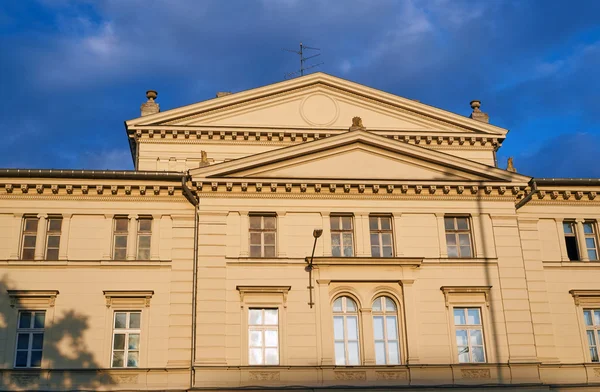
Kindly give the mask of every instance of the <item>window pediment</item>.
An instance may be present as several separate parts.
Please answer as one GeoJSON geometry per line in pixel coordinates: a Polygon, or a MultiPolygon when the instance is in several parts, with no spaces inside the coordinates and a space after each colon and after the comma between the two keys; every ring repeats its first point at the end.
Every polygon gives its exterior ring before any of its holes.
{"type": "Polygon", "coordinates": [[[150,306],[150,300],[154,294],[154,290],[126,290],[122,291],[114,290],[105,290],[103,292],[106,299],[106,304],[107,308],[125,306],[148,307],[150,306]]]}
{"type": "Polygon", "coordinates": [[[29,307],[33,306],[52,307],[55,305],[56,296],[59,294],[59,290],[6,290],[10,299],[10,306],[13,307],[17,306],[20,307],[29,307]]]}
{"type": "Polygon", "coordinates": [[[600,290],[585,290],[574,289],[569,291],[569,292],[573,297],[576,306],[583,305],[587,305],[600,306],[600,290]]]}

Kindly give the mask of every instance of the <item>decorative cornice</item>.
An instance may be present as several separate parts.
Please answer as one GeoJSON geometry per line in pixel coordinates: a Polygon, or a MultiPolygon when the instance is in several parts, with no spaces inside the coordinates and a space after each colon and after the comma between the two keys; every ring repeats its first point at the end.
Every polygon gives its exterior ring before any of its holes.
{"type": "Polygon", "coordinates": [[[596,305],[594,306],[600,305],[600,290],[595,289],[589,290],[574,289],[569,291],[569,292],[573,297],[576,306],[587,304],[592,305],[596,305]]]}
{"type": "Polygon", "coordinates": [[[60,292],[57,290],[6,290],[10,299],[10,307],[21,306],[38,306],[53,307],[57,296],[60,292]]]}
{"type": "Polygon", "coordinates": [[[29,198],[35,198],[36,196],[51,197],[69,196],[69,200],[73,197],[78,197],[111,199],[116,197],[157,196],[170,196],[181,195],[182,186],[160,185],[150,184],[146,185],[138,184],[139,185],[107,184],[81,184],[47,183],[34,185],[33,183],[12,182],[4,182],[0,178],[0,197],[17,197],[26,195],[29,198]],[[36,192],[29,192],[31,188],[36,188],[36,192]],[[149,188],[153,192],[146,192],[149,188]]]}
{"type": "Polygon", "coordinates": [[[110,307],[116,304],[116,300],[120,304],[133,304],[137,303],[141,301],[145,307],[150,307],[150,300],[154,294],[154,290],[121,290],[123,291],[115,290],[104,290],[103,293],[106,299],[106,306],[110,307]]]}
{"type": "Polygon", "coordinates": [[[490,307],[489,299],[492,286],[443,286],[439,288],[443,292],[445,299],[445,306],[449,308],[450,296],[456,294],[483,294],[485,298],[486,307],[490,307]]]}

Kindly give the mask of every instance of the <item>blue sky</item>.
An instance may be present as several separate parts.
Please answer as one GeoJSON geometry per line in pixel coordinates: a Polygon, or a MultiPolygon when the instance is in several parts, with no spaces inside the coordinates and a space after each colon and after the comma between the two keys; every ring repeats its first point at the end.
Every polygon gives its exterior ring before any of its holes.
{"type": "Polygon", "coordinates": [[[397,0],[261,0],[217,1],[201,0],[96,0],[5,0],[0,2],[0,133],[0,167],[43,168],[133,169],[122,121],[137,117],[146,89],[157,89],[162,110],[213,98],[216,91],[239,91],[283,80],[284,74],[297,68],[297,57],[280,49],[297,47],[299,42],[322,48],[321,71],[464,115],[470,114],[469,100],[480,99],[492,123],[511,130],[498,155],[501,167],[511,155],[519,172],[538,177],[600,177],[600,1],[505,0],[397,0]]]}

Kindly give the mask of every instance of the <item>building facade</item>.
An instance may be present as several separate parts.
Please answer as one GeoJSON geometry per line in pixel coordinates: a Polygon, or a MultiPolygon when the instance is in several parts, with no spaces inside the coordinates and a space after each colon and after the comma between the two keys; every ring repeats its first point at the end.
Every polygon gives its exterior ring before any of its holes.
{"type": "Polygon", "coordinates": [[[215,99],[161,112],[152,90],[141,109],[142,116],[125,123],[135,171],[86,171],[1,169],[0,174],[0,385],[6,390],[224,390],[250,387],[312,389],[344,386],[391,389],[443,385],[457,388],[494,386],[535,390],[600,389],[600,366],[597,349],[600,325],[600,271],[598,237],[600,179],[538,179],[497,167],[496,153],[509,131],[490,124],[478,101],[471,102],[472,114],[466,117],[321,73],[314,74],[235,94],[219,93],[215,99]]]}

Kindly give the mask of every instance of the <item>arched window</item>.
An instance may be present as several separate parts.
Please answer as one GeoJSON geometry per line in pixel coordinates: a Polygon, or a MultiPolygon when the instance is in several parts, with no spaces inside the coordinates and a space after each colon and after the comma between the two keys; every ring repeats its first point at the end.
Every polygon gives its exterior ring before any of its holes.
{"type": "Polygon", "coordinates": [[[388,297],[383,296],[377,298],[373,303],[372,309],[376,360],[376,365],[392,365],[400,363],[397,309],[395,302],[388,297]]]}
{"type": "Polygon", "coordinates": [[[358,309],[355,301],[348,297],[340,297],[333,302],[334,325],[335,357],[335,365],[360,365],[359,344],[358,315],[358,309]]]}

